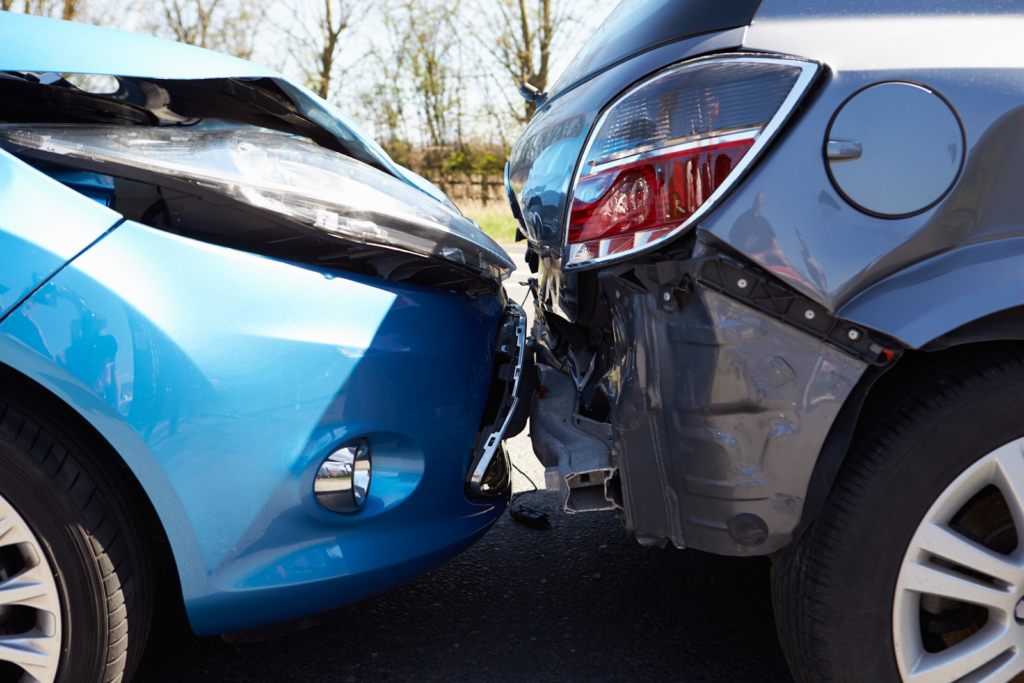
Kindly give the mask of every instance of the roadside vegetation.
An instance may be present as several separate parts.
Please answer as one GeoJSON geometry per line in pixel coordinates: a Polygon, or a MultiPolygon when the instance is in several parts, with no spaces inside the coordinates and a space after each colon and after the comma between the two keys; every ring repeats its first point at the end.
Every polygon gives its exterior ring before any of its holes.
{"type": "Polygon", "coordinates": [[[456,202],[465,216],[477,222],[485,233],[499,244],[512,244],[515,240],[517,223],[507,202],[492,201],[485,204],[477,199],[469,199],[456,202]]]}

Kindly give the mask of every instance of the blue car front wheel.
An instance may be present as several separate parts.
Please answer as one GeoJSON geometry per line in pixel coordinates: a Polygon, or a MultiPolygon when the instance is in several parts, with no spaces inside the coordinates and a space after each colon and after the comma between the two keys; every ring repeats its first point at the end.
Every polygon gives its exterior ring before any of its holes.
{"type": "Polygon", "coordinates": [[[153,594],[147,556],[142,544],[141,516],[127,493],[132,487],[102,457],[102,444],[73,419],[60,419],[19,391],[13,400],[7,385],[0,387],[0,683],[96,683],[115,680],[128,681],[139,662],[151,620],[153,594]]]}

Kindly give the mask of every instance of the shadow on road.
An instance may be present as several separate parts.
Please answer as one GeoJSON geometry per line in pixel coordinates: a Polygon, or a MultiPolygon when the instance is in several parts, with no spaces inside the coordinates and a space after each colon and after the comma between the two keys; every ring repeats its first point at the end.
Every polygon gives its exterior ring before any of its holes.
{"type": "Polygon", "coordinates": [[[505,515],[484,539],[461,557],[421,578],[360,605],[338,619],[290,635],[259,643],[234,645],[217,638],[195,638],[179,608],[163,605],[135,683],[222,681],[370,682],[375,681],[459,682],[463,681],[608,683],[618,681],[791,682],[775,633],[770,598],[768,561],[762,558],[733,559],[692,551],[643,548],[627,535],[610,512],[571,516],[558,512],[556,495],[542,491],[522,500],[551,514],[554,529],[543,531],[521,526],[505,515]]]}

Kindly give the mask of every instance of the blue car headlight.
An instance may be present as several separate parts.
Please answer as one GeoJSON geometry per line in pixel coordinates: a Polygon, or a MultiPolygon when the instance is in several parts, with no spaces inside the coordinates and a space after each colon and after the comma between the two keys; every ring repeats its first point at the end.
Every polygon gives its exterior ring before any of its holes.
{"type": "Polygon", "coordinates": [[[64,162],[88,165],[90,170],[117,175],[147,174],[222,196],[276,216],[319,237],[330,236],[446,262],[498,285],[515,269],[510,259],[476,224],[449,207],[401,181],[366,164],[298,138],[256,129],[200,130],[177,127],[53,124],[42,125],[0,124],[0,147],[64,162]]]}

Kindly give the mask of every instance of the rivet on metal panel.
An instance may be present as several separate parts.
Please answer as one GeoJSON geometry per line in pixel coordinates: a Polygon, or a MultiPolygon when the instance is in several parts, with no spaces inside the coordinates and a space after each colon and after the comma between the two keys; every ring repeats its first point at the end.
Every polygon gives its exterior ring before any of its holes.
{"type": "Polygon", "coordinates": [[[737,286],[742,289],[745,289],[748,285],[749,284],[747,280],[742,278],[737,281],[737,286]]]}
{"type": "Polygon", "coordinates": [[[813,310],[807,309],[809,310],[806,310],[804,315],[806,319],[811,320],[815,319],[815,313],[813,310]]]}
{"type": "Polygon", "coordinates": [[[861,335],[859,331],[855,329],[850,329],[847,334],[848,338],[852,341],[858,341],[861,335]]]}

